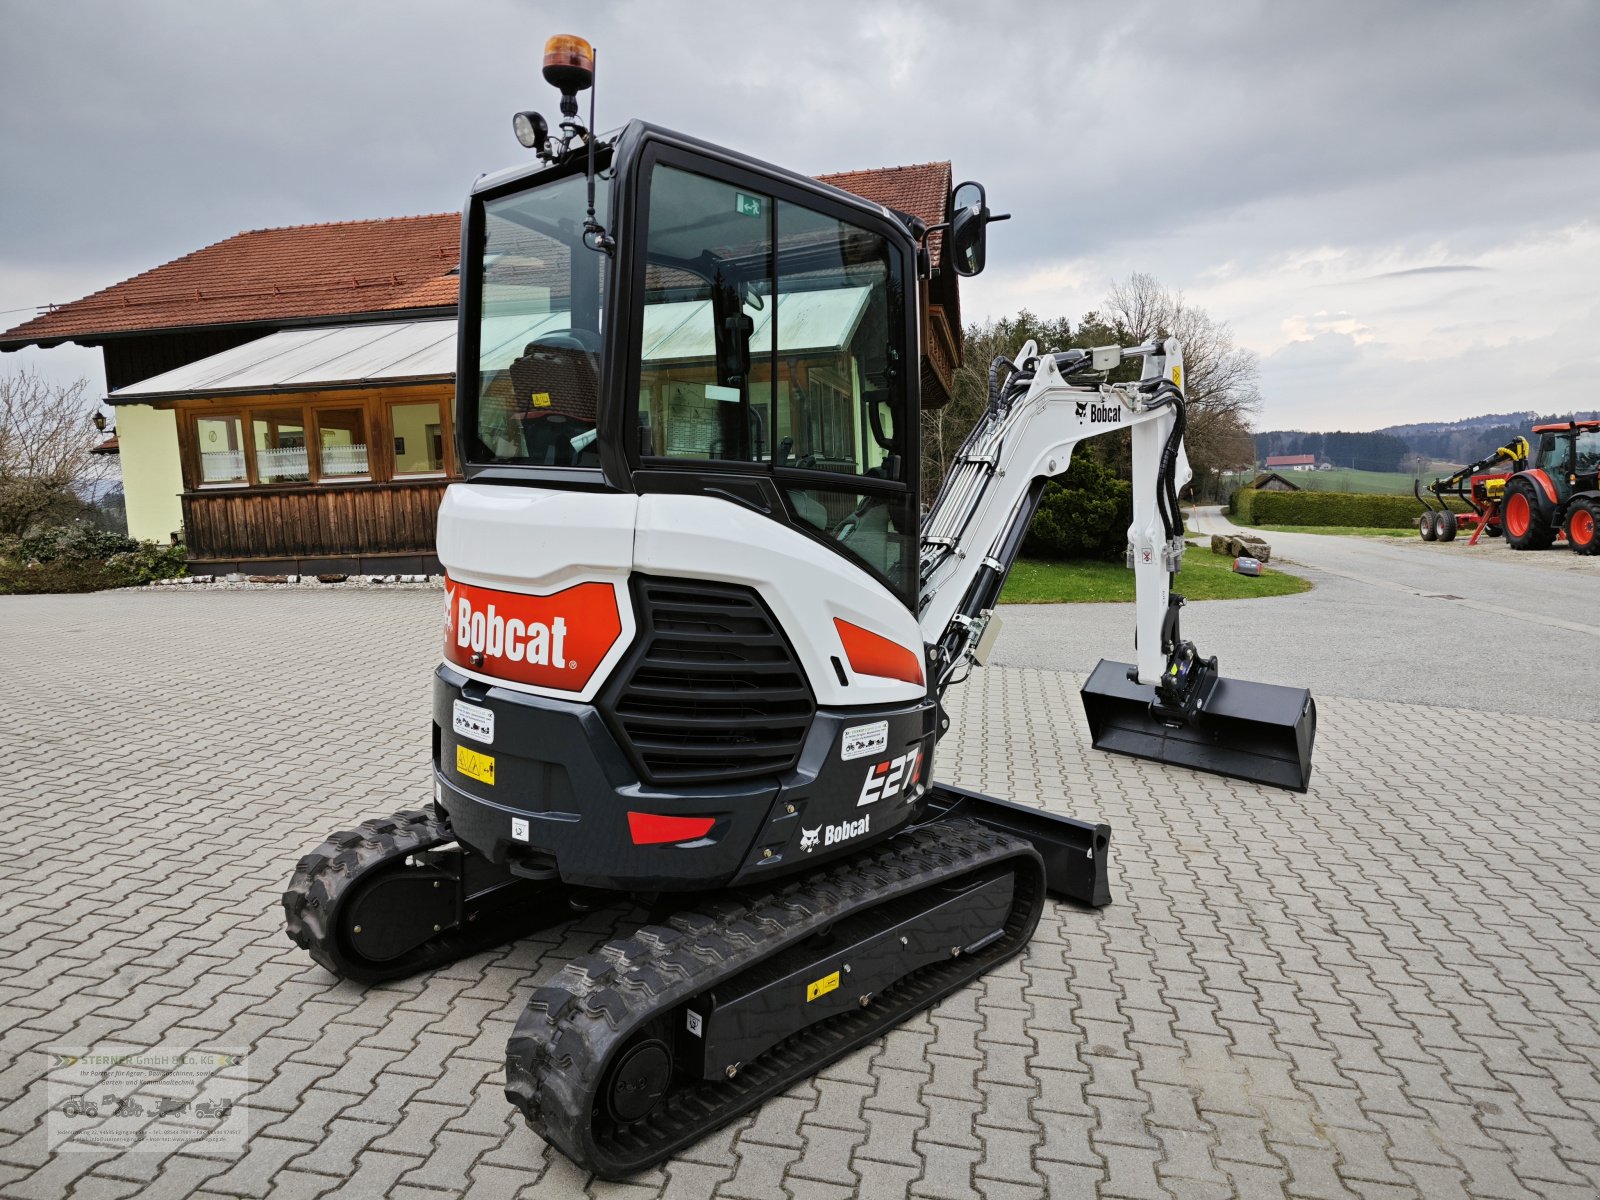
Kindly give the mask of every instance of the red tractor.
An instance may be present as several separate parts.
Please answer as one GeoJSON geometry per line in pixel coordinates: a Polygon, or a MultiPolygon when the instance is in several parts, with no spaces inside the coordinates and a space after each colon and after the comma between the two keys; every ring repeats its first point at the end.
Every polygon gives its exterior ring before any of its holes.
{"type": "Polygon", "coordinates": [[[1600,553],[1600,420],[1573,420],[1536,426],[1533,431],[1541,439],[1530,466],[1513,475],[1505,484],[1501,515],[1507,543],[1515,550],[1544,549],[1563,534],[1574,553],[1588,555],[1600,553]]]}

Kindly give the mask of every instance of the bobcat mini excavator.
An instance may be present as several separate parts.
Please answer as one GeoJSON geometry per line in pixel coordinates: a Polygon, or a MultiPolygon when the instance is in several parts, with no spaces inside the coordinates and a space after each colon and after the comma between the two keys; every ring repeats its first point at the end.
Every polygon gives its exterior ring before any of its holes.
{"type": "Polygon", "coordinates": [[[1135,495],[1129,554],[1137,582],[1137,664],[1101,663],[1082,693],[1098,746],[1304,790],[1316,718],[1306,691],[1226,680],[1181,637],[1170,582],[1184,551],[1176,491],[1186,480],[1182,354],[1174,341],[1046,354],[1032,344],[991,368],[991,398],[929,513],[918,506],[920,317],[931,231],[942,235],[944,262],[963,275],[982,269],[988,212],[980,186],[961,185],[940,228],[774,166],[637,121],[604,138],[579,123],[576,93],[592,84],[593,54],[580,38],[552,39],[544,74],[563,91],[559,135],[536,113],[517,114],[515,130],[540,163],[480,180],[464,210],[456,431],[466,480],[447,489],[437,543],[447,573],[443,657],[433,684],[434,805],[337,833],[299,862],[284,898],[289,936],[336,975],[372,983],[424,971],[626,896],[649,912],[649,923],[569,964],[533,992],[507,1046],[506,1094],[544,1138],[599,1175],[619,1178],[657,1162],[1015,955],[1031,937],[1048,894],[1105,905],[1109,828],[931,782],[944,691],[984,658],[999,629],[993,609],[1047,480],[1065,470],[1077,441],[1131,428],[1135,495]],[[1127,357],[1142,359],[1142,380],[1111,385],[1101,379],[1127,357]]]}

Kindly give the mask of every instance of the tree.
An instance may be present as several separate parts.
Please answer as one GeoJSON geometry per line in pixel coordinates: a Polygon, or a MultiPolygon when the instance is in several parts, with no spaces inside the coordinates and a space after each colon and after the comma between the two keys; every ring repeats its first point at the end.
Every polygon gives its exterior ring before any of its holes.
{"type": "Polygon", "coordinates": [[[1184,354],[1184,386],[1188,418],[1184,444],[1197,478],[1211,470],[1231,470],[1249,464],[1254,455],[1243,446],[1260,403],[1257,355],[1236,345],[1230,328],[1145,273],[1135,273],[1114,284],[1105,301],[1103,311],[1085,318],[1125,332],[1131,345],[1162,337],[1178,337],[1184,354]]]}
{"type": "MultiPolygon", "coordinates": [[[[1024,310],[1014,317],[967,327],[962,365],[955,373],[950,404],[923,414],[923,499],[933,500],[958,449],[988,404],[988,372],[996,356],[1013,357],[1030,338],[1043,350],[1114,345],[1131,346],[1159,337],[1177,336],[1183,344],[1188,421],[1185,439],[1197,493],[1212,499],[1220,489],[1222,472],[1251,468],[1255,459],[1250,420],[1259,405],[1256,355],[1235,345],[1230,328],[1145,274],[1135,274],[1114,285],[1101,308],[1085,314],[1075,329],[1066,318],[1046,319],[1024,310]]],[[[1051,531],[1036,522],[1033,545],[1060,553],[1086,553],[1087,541],[1078,533],[1066,536],[1062,505],[1067,491],[1084,503],[1106,476],[1091,467],[1106,468],[1114,478],[1126,479],[1131,469],[1129,433],[1124,430],[1080,443],[1074,451],[1073,464],[1086,460],[1076,486],[1050,489],[1051,531]]],[[[1112,383],[1139,379],[1143,363],[1129,358],[1109,376],[1112,383]]],[[[1120,546],[1123,529],[1118,528],[1113,539],[1120,546]]]]}
{"type": "Polygon", "coordinates": [[[963,362],[954,375],[951,401],[940,408],[922,413],[922,485],[924,501],[931,502],[937,494],[956,452],[987,406],[989,365],[998,356],[1013,357],[1027,340],[1035,340],[1042,349],[1063,348],[1071,344],[1070,322],[1064,318],[1053,320],[1041,319],[1024,309],[1015,317],[968,327],[964,336],[963,362]]]}
{"type": "Polygon", "coordinates": [[[108,457],[90,454],[100,439],[88,420],[94,406],[87,402],[88,381],[81,379],[69,385],[54,384],[27,369],[0,379],[0,537],[20,537],[39,526],[65,520],[84,508],[78,492],[105,478],[114,468],[108,457]]]}

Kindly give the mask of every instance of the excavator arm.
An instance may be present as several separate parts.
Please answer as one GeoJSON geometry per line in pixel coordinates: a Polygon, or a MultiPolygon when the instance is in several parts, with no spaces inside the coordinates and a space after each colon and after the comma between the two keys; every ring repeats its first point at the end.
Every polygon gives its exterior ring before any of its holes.
{"type": "Polygon", "coordinates": [[[1168,582],[1180,567],[1185,547],[1176,495],[1192,476],[1183,446],[1182,350],[1175,338],[1140,346],[1040,354],[1030,340],[1013,363],[998,362],[989,406],[958,453],[926,523],[922,542],[919,617],[926,641],[935,647],[941,688],[964,666],[980,660],[979,646],[993,641],[993,609],[1048,480],[1064,473],[1079,442],[1129,427],[1133,442],[1133,518],[1128,531],[1128,563],[1135,573],[1138,679],[1153,685],[1168,673],[1162,628],[1171,626],[1168,582]],[[1074,377],[1107,372],[1131,356],[1143,358],[1143,377],[1136,383],[1077,382],[1074,377]]]}
{"type": "Polygon", "coordinates": [[[919,617],[939,693],[985,659],[998,633],[995,606],[1049,480],[1065,472],[1078,442],[1123,428],[1131,429],[1133,506],[1126,559],[1135,576],[1135,664],[1100,662],[1083,691],[1086,712],[1097,747],[1302,790],[1308,785],[1316,708],[1307,691],[1220,678],[1215,658],[1204,658],[1180,633],[1182,598],[1173,587],[1186,549],[1177,495],[1193,476],[1182,444],[1186,422],[1181,345],[1171,338],[1134,346],[1042,353],[1031,340],[1013,361],[999,358],[991,368],[989,405],[958,453],[924,527],[920,557],[919,617]],[[1128,358],[1144,360],[1140,380],[1107,384],[1102,378],[1128,358]]]}

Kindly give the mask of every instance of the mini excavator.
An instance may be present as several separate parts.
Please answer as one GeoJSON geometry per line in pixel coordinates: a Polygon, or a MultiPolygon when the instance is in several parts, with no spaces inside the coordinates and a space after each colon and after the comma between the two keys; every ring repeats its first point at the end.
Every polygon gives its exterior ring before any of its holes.
{"type": "Polygon", "coordinates": [[[1227,679],[1180,634],[1174,579],[1185,549],[1177,492],[1188,480],[1182,352],[1176,341],[1049,352],[1030,343],[989,369],[989,401],[928,512],[918,503],[923,304],[932,271],[980,272],[991,214],[981,185],[960,184],[936,225],[778,167],[637,120],[604,137],[580,120],[576,94],[593,86],[594,52],[581,38],[556,37],[545,47],[544,76],[563,93],[557,129],[537,113],[517,113],[513,129],[538,163],[479,180],[463,214],[455,433],[465,479],[449,486],[438,517],[438,554],[447,571],[442,661],[433,681],[433,804],[335,834],[298,862],[284,897],[289,937],[335,975],[370,984],[425,971],[623,898],[645,910],[646,924],[574,960],[534,989],[507,1045],[506,1095],[540,1135],[599,1176],[621,1178],[656,1163],[975,979],[1025,946],[1050,894],[1093,906],[1108,904],[1109,826],[933,782],[935,746],[950,725],[941,697],[989,654],[1000,627],[994,608],[1044,490],[1084,438],[1131,429],[1134,500],[1127,558],[1137,581],[1135,664],[1101,662],[1081,692],[1096,747],[1304,791],[1309,777],[1316,709],[1307,691],[1227,679]],[[1138,360],[1138,381],[1107,382],[1125,360],[1138,360]]]}

